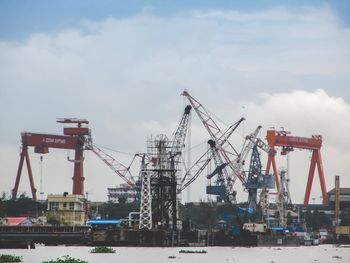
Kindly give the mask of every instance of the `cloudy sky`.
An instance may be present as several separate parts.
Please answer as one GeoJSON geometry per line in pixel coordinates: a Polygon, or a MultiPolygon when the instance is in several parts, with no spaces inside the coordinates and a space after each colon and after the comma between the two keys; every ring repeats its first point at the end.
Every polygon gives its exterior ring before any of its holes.
{"type": "MultiPolygon", "coordinates": [[[[350,141],[347,137],[350,130],[350,22],[348,1],[245,1],[174,1],[55,1],[0,1],[0,191],[9,193],[13,187],[19,159],[21,131],[62,134],[62,125],[55,122],[57,117],[75,117],[88,119],[95,143],[124,153],[111,152],[116,158],[128,165],[133,153],[146,151],[146,139],[161,133],[171,136],[187,102],[180,94],[185,88],[210,111],[223,129],[243,116],[247,119],[232,138],[237,148],[242,146],[243,136],[259,125],[264,126],[260,135],[263,139],[269,127],[283,128],[298,136],[324,135],[322,152],[328,190],[334,187],[334,175],[341,175],[341,187],[350,187],[349,165],[350,155],[350,141]]],[[[42,189],[45,194],[71,191],[73,166],[66,158],[74,156],[72,152],[51,149],[40,166],[40,156],[30,151],[36,187],[40,189],[40,174],[42,174],[42,189]]],[[[107,200],[107,187],[113,187],[123,181],[90,152],[85,152],[85,189],[92,200],[107,200]]],[[[311,152],[297,150],[290,155],[290,170],[292,201],[302,202],[304,194],[311,152]]],[[[191,145],[196,147],[192,151],[192,162],[206,149],[207,134],[197,116],[192,114],[191,145]]],[[[191,187],[191,200],[205,199],[206,180],[203,174],[191,187]]],[[[320,203],[320,188],[316,174],[311,197],[320,203]]],[[[30,194],[28,177],[24,171],[19,191],[30,194]]],[[[240,202],[246,198],[237,181],[240,202]]],[[[286,167],[286,158],[278,158],[279,167],[286,167]]],[[[266,163],[266,157],[262,152],[262,158],[266,163]]],[[[188,200],[186,192],[182,199],[188,200]]]]}

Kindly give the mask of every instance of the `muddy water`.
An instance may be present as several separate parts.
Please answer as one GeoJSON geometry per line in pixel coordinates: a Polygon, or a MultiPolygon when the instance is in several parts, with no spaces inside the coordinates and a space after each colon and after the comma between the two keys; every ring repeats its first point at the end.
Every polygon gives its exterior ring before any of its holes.
{"type": "Polygon", "coordinates": [[[51,247],[37,246],[36,249],[0,249],[0,253],[12,254],[22,256],[25,263],[38,263],[66,255],[85,260],[91,263],[162,263],[166,262],[177,263],[227,263],[231,262],[238,263],[251,263],[255,262],[260,263],[324,263],[330,263],[334,262],[339,263],[350,263],[350,247],[338,247],[330,245],[322,245],[311,247],[280,247],[266,248],[259,247],[249,248],[235,247],[237,248],[225,247],[191,248],[183,248],[187,250],[206,250],[207,254],[184,254],[179,252],[182,248],[143,248],[119,247],[115,247],[116,254],[90,254],[91,247],[67,247],[61,246],[51,247]]]}

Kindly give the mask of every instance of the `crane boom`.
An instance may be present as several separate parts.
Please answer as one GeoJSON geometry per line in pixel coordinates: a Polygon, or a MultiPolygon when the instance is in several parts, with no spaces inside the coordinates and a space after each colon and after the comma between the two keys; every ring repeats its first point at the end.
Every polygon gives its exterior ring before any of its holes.
{"type": "Polygon", "coordinates": [[[192,107],[188,104],[185,108],[183,115],[177,128],[174,134],[174,138],[172,142],[171,149],[170,153],[173,158],[174,156],[174,163],[177,164],[181,156],[182,151],[186,137],[190,118],[190,114],[192,107]]]}
{"type": "Polygon", "coordinates": [[[211,160],[211,158],[205,158],[207,155],[209,151],[209,148],[193,165],[189,168],[183,177],[181,181],[181,185],[179,189],[178,188],[178,193],[180,193],[182,191],[198,178],[198,177],[205,168],[209,163],[211,160]],[[195,168],[197,169],[195,174],[185,182],[187,178],[191,173],[194,169],[195,168]]]}
{"type": "Polygon", "coordinates": [[[208,132],[213,140],[215,141],[217,145],[222,145],[225,143],[228,146],[224,148],[229,148],[229,150],[225,155],[229,153],[238,156],[238,152],[236,150],[228,140],[227,136],[224,134],[212,118],[208,112],[200,102],[199,102],[188,93],[188,91],[185,91],[181,94],[184,96],[188,99],[194,109],[208,132]],[[223,140],[224,142],[223,144],[222,142],[223,140]]]}
{"type": "MultiPolygon", "coordinates": [[[[187,170],[181,181],[181,186],[179,190],[178,189],[178,193],[185,189],[187,187],[193,182],[194,182],[209,163],[211,161],[212,157],[208,158],[205,158],[210,150],[209,148],[191,167],[187,170]],[[195,174],[189,179],[188,179],[186,183],[185,182],[187,178],[191,173],[191,171],[195,168],[197,169],[195,174]]],[[[240,124],[240,123],[246,119],[242,118],[230,126],[224,133],[224,137],[227,139],[230,137],[240,124]]],[[[225,141],[223,138],[221,141],[222,145],[223,143],[224,145],[225,141]]]]}
{"type": "Polygon", "coordinates": [[[233,172],[232,177],[238,177],[243,184],[247,183],[246,182],[246,178],[242,174],[237,168],[236,163],[242,158],[239,158],[239,154],[237,151],[228,140],[227,136],[221,130],[215,122],[211,117],[207,110],[204,108],[202,104],[195,99],[186,91],[181,94],[187,98],[195,110],[200,119],[213,140],[214,140],[223,159],[229,166],[233,172]]]}
{"type": "Polygon", "coordinates": [[[133,188],[137,187],[134,179],[130,171],[130,167],[131,166],[127,167],[119,162],[114,158],[110,155],[105,152],[94,144],[87,145],[87,149],[90,150],[94,153],[106,164],[119,176],[131,187],[133,188]]]}

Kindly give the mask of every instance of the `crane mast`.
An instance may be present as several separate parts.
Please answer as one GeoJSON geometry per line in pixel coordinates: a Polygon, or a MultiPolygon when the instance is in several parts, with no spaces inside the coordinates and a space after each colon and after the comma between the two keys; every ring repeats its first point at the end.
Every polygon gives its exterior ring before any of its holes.
{"type": "MultiPolygon", "coordinates": [[[[254,143],[250,140],[248,140],[248,144],[245,146],[241,152],[241,153],[238,158],[235,159],[233,163],[233,173],[239,177],[244,178],[244,181],[242,181],[243,185],[246,185],[247,181],[247,178],[245,174],[243,169],[244,163],[250,152],[253,148],[254,147],[254,143]]],[[[248,136],[251,138],[256,138],[259,132],[262,127],[260,126],[258,126],[255,131],[251,134],[248,136]]]]}
{"type": "Polygon", "coordinates": [[[235,202],[235,192],[233,189],[233,183],[231,182],[231,178],[229,172],[226,168],[228,164],[223,161],[215,144],[215,141],[209,139],[208,143],[210,146],[211,155],[216,167],[214,171],[211,174],[207,175],[207,179],[211,179],[213,176],[218,175],[218,177],[216,180],[216,186],[207,186],[207,194],[211,194],[218,195],[218,201],[224,200],[226,202],[235,202]]]}
{"type": "MultiPolygon", "coordinates": [[[[266,152],[268,155],[268,163],[272,163],[273,169],[275,172],[276,170],[275,177],[275,178],[277,190],[278,194],[280,191],[280,181],[278,176],[276,176],[277,172],[277,168],[274,157],[276,155],[276,151],[274,147],[271,147],[262,140],[259,138],[250,135],[246,137],[251,142],[259,148],[266,152]]],[[[267,168],[266,172],[266,176],[268,176],[269,171],[267,168]]]]}

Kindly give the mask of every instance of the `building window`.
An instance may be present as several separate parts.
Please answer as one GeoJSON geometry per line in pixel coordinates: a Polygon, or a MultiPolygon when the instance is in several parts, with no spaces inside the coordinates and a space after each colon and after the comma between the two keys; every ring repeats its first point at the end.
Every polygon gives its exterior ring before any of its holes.
{"type": "Polygon", "coordinates": [[[58,210],[59,206],[59,203],[57,202],[50,202],[50,210],[58,210]]]}
{"type": "Polygon", "coordinates": [[[70,202],[69,205],[69,210],[74,210],[74,202],[70,202]]]}

